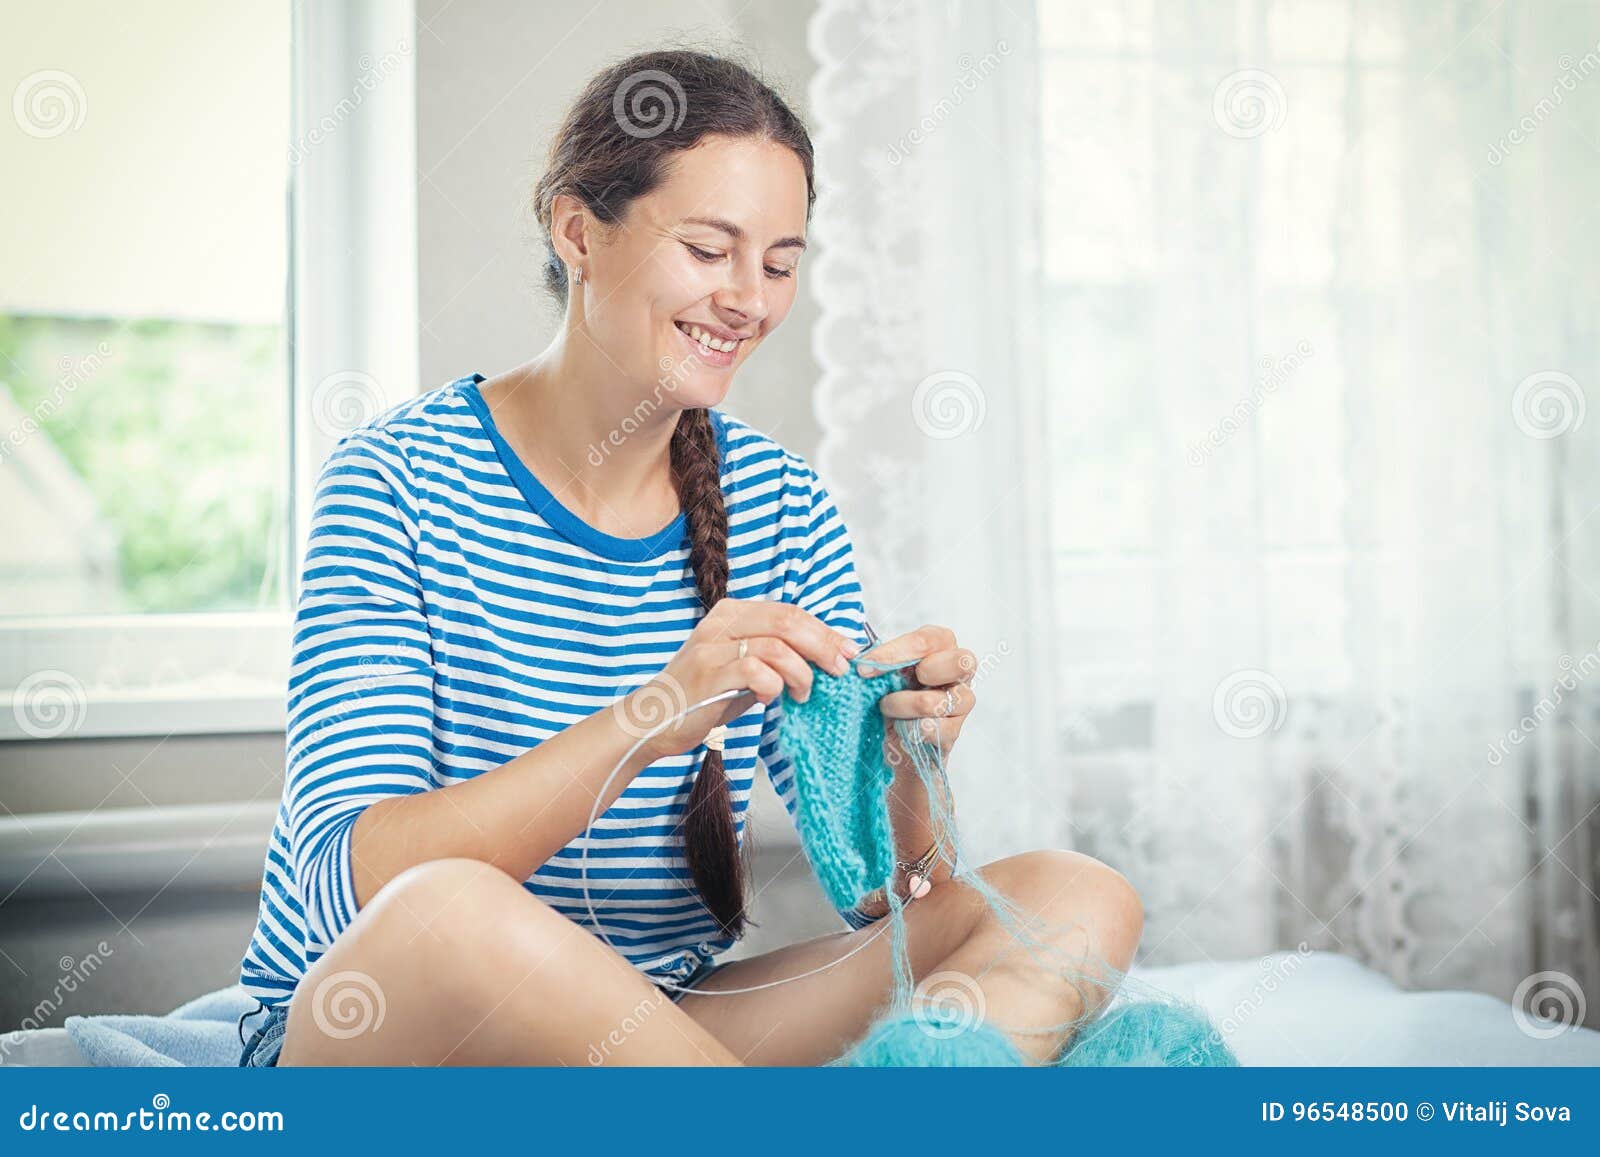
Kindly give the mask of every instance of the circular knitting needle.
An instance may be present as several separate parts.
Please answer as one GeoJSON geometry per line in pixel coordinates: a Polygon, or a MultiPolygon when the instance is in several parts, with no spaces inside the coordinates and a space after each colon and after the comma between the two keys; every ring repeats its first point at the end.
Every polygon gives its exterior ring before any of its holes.
{"type": "MultiPolygon", "coordinates": [[[[606,795],[612,782],[646,742],[699,709],[746,693],[744,689],[732,689],[707,698],[686,707],[663,721],[639,738],[609,773],[596,797],[585,832],[591,830],[598,819],[601,801],[606,795]]],[[[742,988],[710,990],[693,988],[654,978],[649,979],[658,986],[681,992],[695,992],[705,995],[736,995],[775,987],[821,973],[848,959],[871,944],[893,925],[890,919],[880,918],[878,928],[860,944],[835,960],[790,977],[742,988]]],[[[620,955],[621,951],[611,940],[601,925],[594,903],[587,874],[588,846],[587,840],[580,851],[580,882],[593,931],[605,943],[620,955]]]]}

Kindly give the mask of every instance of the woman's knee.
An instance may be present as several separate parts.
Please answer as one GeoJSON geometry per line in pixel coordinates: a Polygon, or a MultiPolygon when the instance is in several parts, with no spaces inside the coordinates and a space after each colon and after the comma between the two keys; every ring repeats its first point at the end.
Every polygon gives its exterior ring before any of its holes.
{"type": "Polygon", "coordinates": [[[403,871],[384,885],[362,911],[377,920],[431,927],[443,921],[478,926],[480,918],[500,913],[509,905],[519,904],[524,900],[539,903],[522,885],[491,864],[470,858],[447,858],[423,862],[403,871]]]}
{"type": "Polygon", "coordinates": [[[1100,940],[1126,946],[1128,956],[1136,946],[1143,929],[1144,909],[1136,888],[1120,872],[1092,856],[1064,849],[1042,849],[1017,854],[985,866],[985,877],[1027,914],[1052,925],[1068,920],[1086,928],[1100,940]]]}
{"type": "Polygon", "coordinates": [[[421,974],[441,990],[472,982],[478,971],[473,964],[503,958],[508,950],[538,949],[543,942],[555,939],[568,922],[527,891],[520,883],[488,863],[463,857],[428,861],[405,870],[381,887],[329,954],[342,967],[350,966],[350,957],[361,958],[356,967],[388,973],[411,972],[421,974]]]}
{"type": "Polygon", "coordinates": [[[316,1056],[314,1027],[339,1042],[348,1034],[328,1029],[359,1012],[358,1022],[376,1030],[391,1011],[415,1027],[432,1016],[459,1017],[461,1010],[486,1002],[499,984],[497,968],[515,946],[552,940],[555,927],[564,921],[510,877],[487,863],[469,859],[441,859],[413,866],[385,883],[299,982],[290,1007],[289,1037],[296,1042],[295,1055],[316,1056]]]}

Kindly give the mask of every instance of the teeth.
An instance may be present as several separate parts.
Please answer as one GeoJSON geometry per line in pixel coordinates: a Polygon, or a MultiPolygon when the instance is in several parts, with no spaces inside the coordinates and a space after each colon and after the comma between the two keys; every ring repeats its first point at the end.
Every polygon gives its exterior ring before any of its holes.
{"type": "Polygon", "coordinates": [[[700,345],[703,352],[708,353],[713,351],[730,352],[738,346],[738,339],[719,339],[705,331],[697,325],[691,324],[687,328],[687,332],[700,345]]]}

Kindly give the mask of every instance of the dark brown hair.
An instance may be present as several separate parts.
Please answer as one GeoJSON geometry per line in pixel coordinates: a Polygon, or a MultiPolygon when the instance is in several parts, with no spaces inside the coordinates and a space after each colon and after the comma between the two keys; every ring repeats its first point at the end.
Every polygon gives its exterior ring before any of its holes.
{"type": "MultiPolygon", "coordinates": [[[[577,98],[554,137],[544,175],[534,191],[534,208],[548,251],[544,274],[548,287],[564,305],[569,275],[551,243],[552,203],[559,194],[575,196],[602,224],[618,225],[635,199],[649,193],[665,179],[673,157],[711,135],[762,138],[790,148],[802,163],[807,181],[808,211],[814,200],[812,145],[804,125],[772,88],[744,66],[724,58],[694,51],[652,51],[624,59],[596,75],[577,98]]],[[[729,571],[727,552],[728,526],[717,441],[708,410],[697,408],[681,412],[671,442],[671,471],[691,542],[689,561],[698,598],[706,612],[727,594],[729,571]]],[[[731,796],[720,752],[706,751],[684,812],[682,827],[685,860],[705,904],[729,936],[740,937],[746,927],[746,867],[739,854],[731,796]]]]}

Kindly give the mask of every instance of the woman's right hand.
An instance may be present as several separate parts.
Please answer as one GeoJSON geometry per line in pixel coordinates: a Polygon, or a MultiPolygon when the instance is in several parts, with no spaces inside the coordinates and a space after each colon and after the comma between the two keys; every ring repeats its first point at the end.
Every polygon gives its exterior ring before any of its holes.
{"type": "Polygon", "coordinates": [[[797,605],[773,601],[724,598],[698,623],[675,656],[657,676],[613,705],[621,728],[637,740],[681,710],[721,692],[738,689],[744,694],[695,710],[647,742],[645,748],[653,761],[688,751],[703,742],[710,729],[744,714],[754,702],[771,703],[787,689],[793,698],[802,702],[809,697],[812,681],[811,664],[835,674],[844,674],[861,646],[797,605]]]}

